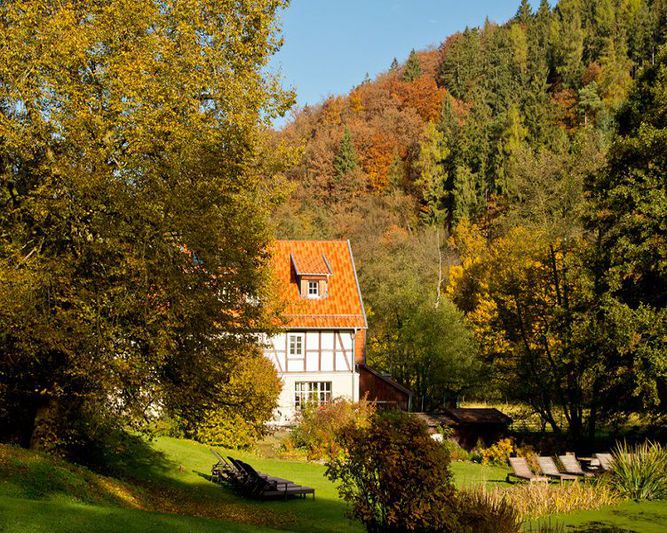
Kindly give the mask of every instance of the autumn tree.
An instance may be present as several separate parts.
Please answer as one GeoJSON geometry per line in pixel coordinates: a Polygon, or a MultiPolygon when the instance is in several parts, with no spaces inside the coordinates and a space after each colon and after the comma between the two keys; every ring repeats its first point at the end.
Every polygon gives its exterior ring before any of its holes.
{"type": "Polygon", "coordinates": [[[172,1],[56,2],[37,0],[29,2],[4,2],[0,7],[0,120],[0,405],[0,436],[42,448],[67,447],[89,437],[99,424],[86,422],[92,418],[139,426],[155,409],[178,414],[200,403],[203,397],[215,404],[210,392],[226,378],[230,360],[242,356],[263,326],[262,295],[268,231],[265,217],[272,204],[271,183],[261,176],[272,154],[264,153],[261,126],[286,109],[290,100],[263,71],[277,45],[275,16],[283,1],[185,3],[172,1]]]}

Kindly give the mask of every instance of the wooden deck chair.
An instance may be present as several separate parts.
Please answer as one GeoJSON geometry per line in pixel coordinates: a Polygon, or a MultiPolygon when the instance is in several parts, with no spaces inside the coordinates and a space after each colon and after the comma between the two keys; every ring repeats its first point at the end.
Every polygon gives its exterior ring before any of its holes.
{"type": "Polygon", "coordinates": [[[581,465],[574,455],[571,455],[562,455],[558,456],[559,459],[565,471],[565,473],[581,477],[592,477],[595,475],[589,472],[585,472],[582,468],[581,465]]]}
{"type": "Polygon", "coordinates": [[[577,476],[560,472],[553,458],[549,456],[545,457],[542,456],[537,459],[541,470],[544,475],[550,478],[557,479],[561,482],[568,480],[576,480],[579,478],[577,476]]]}
{"type": "Polygon", "coordinates": [[[548,483],[549,479],[547,477],[539,476],[533,473],[528,464],[526,459],[522,457],[509,457],[509,463],[513,471],[507,475],[506,480],[508,482],[510,481],[510,477],[514,477],[520,480],[527,481],[530,483],[539,482],[543,482],[548,483]]]}
{"type": "Polygon", "coordinates": [[[611,470],[613,462],[613,457],[611,453],[597,453],[593,456],[599,461],[601,470],[607,472],[611,470]]]}

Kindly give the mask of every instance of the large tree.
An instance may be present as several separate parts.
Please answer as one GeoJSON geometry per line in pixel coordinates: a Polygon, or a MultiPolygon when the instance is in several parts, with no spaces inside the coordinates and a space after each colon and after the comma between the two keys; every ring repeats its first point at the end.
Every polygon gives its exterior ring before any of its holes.
{"type": "Polygon", "coordinates": [[[280,0],[178,2],[174,0],[64,1],[4,1],[0,6],[0,406],[0,436],[36,446],[67,444],[81,436],[85,416],[110,414],[125,422],[140,422],[152,407],[188,413],[215,384],[227,379],[233,358],[241,353],[263,321],[263,309],[257,302],[263,286],[270,195],[263,174],[261,125],[285,110],[290,100],[265,73],[266,61],[277,48],[275,12],[285,4],[280,0]]]}
{"type": "Polygon", "coordinates": [[[643,72],[618,118],[618,135],[610,151],[607,167],[588,184],[596,208],[591,219],[591,229],[596,232],[597,246],[595,257],[596,288],[600,299],[600,319],[606,329],[608,340],[606,348],[612,353],[614,365],[609,384],[615,398],[621,400],[624,410],[648,410],[662,414],[667,413],[667,350],[664,345],[667,334],[667,48],[663,48],[654,65],[643,72]]]}

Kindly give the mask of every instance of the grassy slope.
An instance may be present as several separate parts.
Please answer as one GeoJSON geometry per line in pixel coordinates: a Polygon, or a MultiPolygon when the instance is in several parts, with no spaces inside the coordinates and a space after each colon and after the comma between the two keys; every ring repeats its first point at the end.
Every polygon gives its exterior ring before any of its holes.
{"type": "Polygon", "coordinates": [[[205,518],[150,512],[138,510],[82,504],[62,499],[48,501],[10,498],[0,496],[0,530],[4,533],[67,533],[92,531],[101,533],[126,532],[195,533],[234,532],[274,532],[278,530],[205,518]]]}
{"type": "MultiPolygon", "coordinates": [[[[13,533],[34,532],[118,531],[139,532],[240,532],[281,530],[317,532],[334,531],[361,531],[360,527],[345,518],[345,506],[337,497],[335,486],[324,477],[324,467],[318,464],[259,458],[249,453],[233,452],[235,456],[246,459],[259,469],[316,488],[317,499],[267,502],[248,501],[223,488],[210,483],[206,478],[214,459],[207,448],[191,441],[160,438],[141,454],[136,454],[131,463],[119,464],[115,468],[125,480],[101,476],[68,463],[15,448],[0,446],[0,530],[13,533]]],[[[559,516],[552,520],[577,528],[597,523],[643,533],[667,532],[667,502],[642,504],[628,503],[612,509],[559,516]]],[[[504,484],[506,469],[465,463],[453,463],[452,468],[457,486],[467,486],[477,483],[504,484]]]]}

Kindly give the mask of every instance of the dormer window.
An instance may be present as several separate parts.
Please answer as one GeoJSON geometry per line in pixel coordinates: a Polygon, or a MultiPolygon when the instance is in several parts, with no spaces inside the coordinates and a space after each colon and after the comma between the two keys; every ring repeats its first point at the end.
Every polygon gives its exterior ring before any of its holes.
{"type": "Polygon", "coordinates": [[[308,281],[308,297],[311,298],[318,298],[320,294],[319,291],[319,282],[317,281],[308,281]]]}
{"type": "Polygon", "coordinates": [[[325,299],[328,295],[328,289],[329,279],[333,274],[329,262],[324,254],[307,254],[302,252],[300,253],[291,253],[290,257],[293,269],[294,277],[301,298],[312,299],[325,299]]]}

